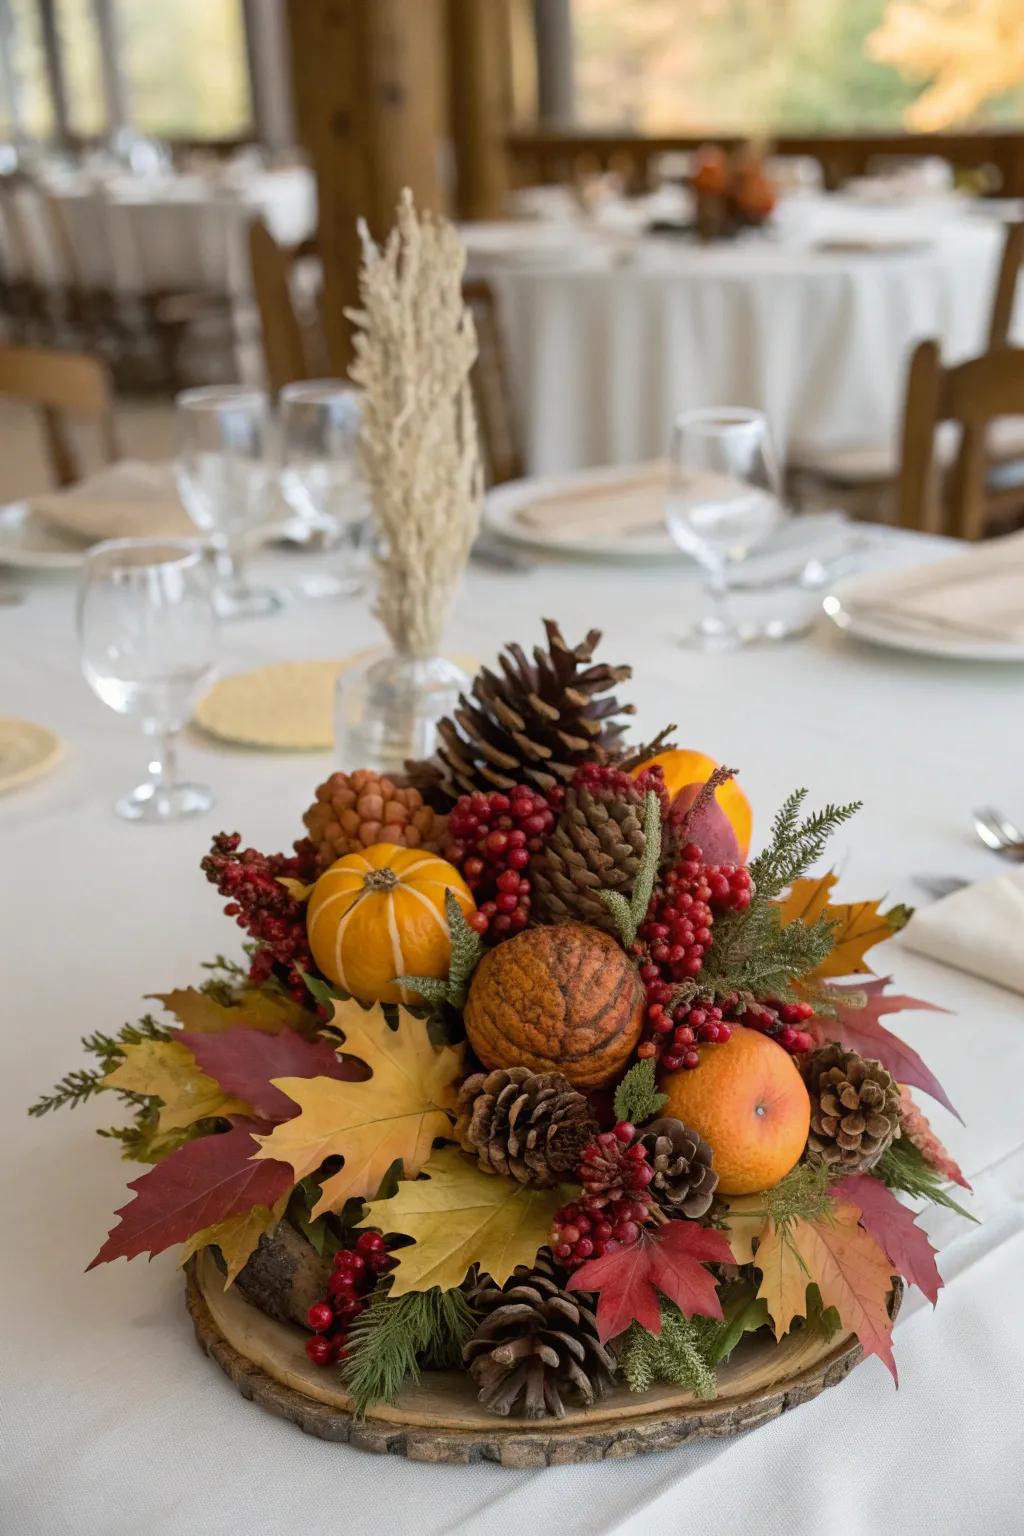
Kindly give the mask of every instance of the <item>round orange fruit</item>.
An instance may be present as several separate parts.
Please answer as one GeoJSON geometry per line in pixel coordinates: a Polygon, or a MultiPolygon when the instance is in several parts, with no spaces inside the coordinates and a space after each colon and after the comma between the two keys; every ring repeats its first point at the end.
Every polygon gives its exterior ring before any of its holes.
{"type": "Polygon", "coordinates": [[[810,1100],[805,1084],[791,1056],[771,1039],[753,1030],[735,1025],[727,1043],[701,1045],[699,1067],[665,1074],[660,1085],[669,1098],[661,1114],[673,1116],[704,1137],[713,1150],[713,1166],[719,1175],[719,1192],[726,1195],[750,1194],[774,1186],[794,1167],[806,1147],[810,1117],[810,1100]]]}
{"type": "MultiPolygon", "coordinates": [[[[631,771],[634,777],[648,768],[657,765],[661,767],[670,798],[675,801],[689,791],[689,801],[695,798],[698,791],[718,765],[711,756],[692,750],[674,749],[654,756],[631,771]]],[[[753,823],[753,813],[748,799],[736,780],[731,779],[716,790],[716,800],[733,828],[739,846],[741,859],[745,859],[749,850],[753,823]]]]}
{"type": "Polygon", "coordinates": [[[307,907],[307,929],[310,946],[318,967],[328,978],[361,1002],[412,1002],[415,995],[395,982],[400,975],[443,978],[449,971],[451,940],[445,907],[445,892],[451,890],[465,916],[475,911],[475,902],[459,871],[448,862],[419,848],[382,843],[343,856],[328,868],[316,882],[307,907]]]}

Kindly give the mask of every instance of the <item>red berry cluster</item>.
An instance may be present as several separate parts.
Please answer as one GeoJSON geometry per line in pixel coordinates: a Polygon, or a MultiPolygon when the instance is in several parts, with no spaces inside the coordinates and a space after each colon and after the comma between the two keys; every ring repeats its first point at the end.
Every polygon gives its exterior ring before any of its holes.
{"type": "Polygon", "coordinates": [[[815,1015],[813,1006],[806,1002],[788,1003],[775,1000],[767,1000],[748,1007],[736,1016],[737,1022],[770,1036],[789,1053],[798,1054],[812,1049],[815,1044],[814,1037],[806,1030],[799,1027],[815,1015]]]}
{"type": "Polygon", "coordinates": [[[577,1172],[583,1191],[580,1198],[560,1208],[554,1215],[551,1245],[555,1258],[565,1268],[574,1268],[592,1258],[599,1258],[637,1240],[642,1226],[650,1220],[650,1204],[646,1191],[653,1175],[644,1146],[636,1140],[636,1128],[628,1122],[620,1122],[610,1131],[601,1133],[585,1146],[577,1172]]]}
{"type": "Polygon", "coordinates": [[[530,908],[530,884],[525,872],[533,853],[537,852],[553,828],[560,794],[556,791],[548,798],[527,786],[517,786],[508,793],[495,792],[488,795],[479,792],[460,798],[448,818],[449,841],[443,850],[444,857],[459,868],[475,898],[478,910],[467,920],[480,933],[503,939],[525,928],[530,908]]]}
{"type": "Polygon", "coordinates": [[[341,1249],[334,1256],[327,1297],[314,1303],[308,1310],[307,1321],[315,1336],[307,1341],[305,1348],[308,1358],[319,1366],[328,1366],[347,1357],[346,1343],[350,1326],[368,1304],[368,1297],[376,1285],[378,1278],[392,1268],[395,1262],[389,1255],[386,1239],[375,1231],[360,1232],[354,1248],[341,1249]]]}
{"type": "Polygon", "coordinates": [[[250,847],[239,853],[240,835],[221,833],[214,837],[211,852],[201,860],[201,868],[222,895],[230,898],[223,910],[259,943],[250,965],[250,980],[257,985],[265,983],[276,968],[286,989],[300,1002],[309,996],[297,967],[308,970],[314,967],[306,933],[305,907],[280,882],[282,876],[303,880],[310,876],[302,851],[295,858],[280,854],[267,856],[250,847]]]}

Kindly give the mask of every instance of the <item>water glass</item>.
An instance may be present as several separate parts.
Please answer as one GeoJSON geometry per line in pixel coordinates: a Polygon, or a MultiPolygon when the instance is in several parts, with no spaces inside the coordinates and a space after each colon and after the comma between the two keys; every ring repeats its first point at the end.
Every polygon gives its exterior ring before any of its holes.
{"type": "Polygon", "coordinates": [[[215,593],[217,612],[225,618],[262,616],[277,610],[282,600],[273,590],[250,587],[243,571],[248,538],[268,519],[274,477],[267,450],[270,426],[267,396],[259,390],[236,386],[217,386],[183,391],[176,396],[179,442],[176,479],[185,508],[198,527],[208,534],[215,549],[220,577],[215,593]]]}
{"type": "Polygon", "coordinates": [[[766,419],[760,411],[737,408],[711,408],[683,413],[675,421],[672,438],[670,480],[666,509],[667,526],[677,546],[695,559],[703,571],[715,611],[701,619],[686,638],[705,649],[730,648],[754,638],[769,638],[777,631],[770,624],[762,631],[736,625],[729,605],[729,572],[777,529],[788,514],[781,497],[781,479],[766,419]]]}
{"type": "Polygon", "coordinates": [[[205,811],[214,803],[211,792],[203,786],[177,781],[175,737],[190,716],[196,698],[212,677],[216,657],[218,628],[204,551],[195,543],[177,540],[124,539],[97,544],[86,557],[78,596],[77,619],[81,665],[87,681],[99,698],[116,712],[137,717],[152,744],[148,779],[116,803],[117,814],[134,821],[170,822],[205,811]]]}
{"type": "Polygon", "coordinates": [[[368,499],[358,470],[357,451],[361,417],[361,392],[342,381],[329,379],[288,384],[280,393],[280,487],[287,504],[310,535],[339,554],[335,576],[316,578],[320,591],[353,596],[365,585],[358,561],[366,539],[369,518],[368,499]]]}

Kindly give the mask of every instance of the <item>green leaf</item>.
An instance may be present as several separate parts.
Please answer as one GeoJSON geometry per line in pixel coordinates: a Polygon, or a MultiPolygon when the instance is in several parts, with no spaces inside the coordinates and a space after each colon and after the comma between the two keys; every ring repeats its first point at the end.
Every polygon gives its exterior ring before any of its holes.
{"type": "Polygon", "coordinates": [[[625,1074],[617,1087],[614,1098],[614,1112],[617,1120],[640,1125],[658,1115],[668,1096],[657,1089],[654,1059],[649,1058],[638,1062],[625,1074]]]}
{"type": "Polygon", "coordinates": [[[599,896],[614,920],[623,946],[629,951],[636,942],[638,931],[645,919],[650,905],[661,857],[661,811],[659,799],[654,790],[648,790],[645,800],[644,825],[644,850],[634,883],[632,894],[628,902],[618,891],[600,891],[599,896]]]}
{"type": "Polygon", "coordinates": [[[377,1403],[393,1401],[407,1379],[418,1380],[421,1365],[448,1369],[461,1364],[463,1346],[477,1323],[461,1289],[443,1291],[436,1287],[423,1291],[411,1291],[393,1300],[386,1292],[376,1292],[369,1306],[351,1326],[348,1338],[349,1357],[343,1367],[342,1378],[360,1416],[377,1403]]]}
{"type": "Polygon", "coordinates": [[[752,1281],[741,1281],[720,1291],[723,1310],[723,1324],[719,1325],[719,1333],[710,1357],[711,1364],[716,1365],[728,1358],[746,1333],[755,1332],[770,1325],[770,1318],[765,1300],[756,1296],[756,1284],[752,1281]]]}
{"type": "Polygon", "coordinates": [[[806,1326],[820,1333],[828,1343],[842,1327],[842,1321],[839,1312],[834,1306],[824,1307],[819,1287],[813,1282],[808,1285],[806,1293],[806,1326]]]}
{"type": "Polygon", "coordinates": [[[317,1003],[326,1008],[329,1012],[333,1010],[333,1004],[337,1001],[346,1001],[350,1000],[350,995],[339,989],[335,988],[326,981],[307,972],[300,967],[296,967],[303,982],[310,994],[317,1003]]]}

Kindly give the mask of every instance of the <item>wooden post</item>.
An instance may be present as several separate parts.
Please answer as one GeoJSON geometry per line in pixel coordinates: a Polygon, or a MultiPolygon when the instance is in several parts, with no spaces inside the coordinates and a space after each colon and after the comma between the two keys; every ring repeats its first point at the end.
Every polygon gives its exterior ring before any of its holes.
{"type": "Polygon", "coordinates": [[[439,150],[442,133],[440,0],[289,0],[288,8],[298,134],[315,167],[319,205],[318,241],[324,269],[323,315],[330,366],[335,373],[344,375],[351,357],[350,326],[343,309],[357,302],[360,255],[356,223],[365,217],[375,238],[383,238],[392,224],[401,189],[411,187],[419,208],[440,208],[439,150]]]}
{"type": "Polygon", "coordinates": [[[508,0],[448,0],[449,71],[452,133],[455,158],[458,215],[467,220],[499,219],[504,213],[507,178],[505,139],[510,117],[510,37],[508,0]]]}

